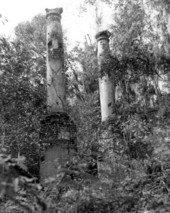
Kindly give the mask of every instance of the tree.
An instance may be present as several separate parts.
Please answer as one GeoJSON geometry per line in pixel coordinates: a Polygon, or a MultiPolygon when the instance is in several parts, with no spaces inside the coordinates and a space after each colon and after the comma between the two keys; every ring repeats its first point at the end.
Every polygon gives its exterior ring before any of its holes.
{"type": "MultiPolygon", "coordinates": [[[[93,43],[86,39],[84,43],[84,48],[77,46],[71,51],[67,53],[67,62],[69,67],[68,72],[69,76],[68,81],[68,95],[71,100],[70,113],[71,116],[74,120],[76,124],[77,128],[77,134],[79,150],[81,154],[88,155],[92,152],[92,149],[96,149],[95,146],[97,145],[96,141],[98,125],[100,122],[100,110],[99,101],[98,80],[97,61],[96,48],[93,43]]],[[[93,150],[96,158],[96,151],[93,150]]]]}
{"type": "Polygon", "coordinates": [[[159,58],[160,63],[164,68],[165,72],[168,72],[170,69],[169,63],[170,63],[169,57],[170,53],[170,17],[169,13],[170,9],[170,2],[168,1],[161,1],[157,0],[159,1],[148,1],[148,3],[155,12],[155,28],[157,31],[158,36],[159,40],[157,44],[157,53],[159,58]]]}
{"type": "MultiPolygon", "coordinates": [[[[24,30],[27,32],[29,24],[27,23],[24,28],[24,23],[20,29],[21,33],[20,35],[18,29],[17,35],[14,41],[9,41],[3,37],[1,39],[1,46],[0,53],[1,57],[0,61],[1,67],[1,79],[0,83],[1,91],[1,130],[3,137],[1,148],[7,148],[7,153],[11,153],[14,158],[20,155],[26,156],[26,163],[30,172],[38,177],[39,173],[39,158],[40,154],[39,143],[40,117],[44,114],[45,110],[45,81],[44,77],[45,73],[45,66],[44,55],[42,55],[41,45],[34,46],[34,42],[31,43],[31,36],[32,32],[26,33],[24,38],[24,30]],[[34,50],[39,51],[36,54],[34,50]]],[[[41,24],[41,17],[40,22],[41,24]]]]}
{"type": "Polygon", "coordinates": [[[23,42],[32,56],[32,67],[35,71],[28,74],[33,75],[34,80],[39,78],[40,81],[44,81],[46,74],[46,67],[45,63],[46,55],[46,31],[45,26],[46,20],[44,15],[39,14],[32,19],[31,22],[27,21],[28,22],[19,23],[15,28],[16,41],[18,41],[23,42]]]}

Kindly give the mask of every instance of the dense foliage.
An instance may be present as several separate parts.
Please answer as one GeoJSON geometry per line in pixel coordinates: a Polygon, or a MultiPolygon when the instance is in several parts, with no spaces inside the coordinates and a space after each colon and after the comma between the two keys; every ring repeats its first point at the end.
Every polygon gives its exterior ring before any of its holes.
{"type": "MultiPolygon", "coordinates": [[[[108,157],[106,163],[112,170],[112,175],[104,183],[97,177],[97,159],[102,158],[98,142],[101,128],[108,128],[109,124],[101,124],[98,81],[97,54],[96,46],[90,39],[85,41],[84,47],[76,46],[71,51],[65,50],[65,60],[67,80],[67,95],[69,116],[73,119],[77,127],[78,154],[59,174],[57,178],[48,179],[43,185],[37,183],[39,163],[40,163],[41,151],[39,139],[41,117],[46,114],[45,45],[45,18],[42,14],[34,17],[31,22],[21,23],[15,28],[16,36],[13,41],[5,37],[0,37],[0,111],[0,192],[0,212],[18,213],[25,212],[58,212],[63,213],[84,212],[91,213],[114,212],[118,213],[133,212],[151,213],[156,212],[164,213],[170,211],[170,171],[169,159],[170,153],[169,109],[170,99],[168,85],[164,91],[159,88],[160,80],[165,79],[167,84],[169,83],[169,62],[167,44],[169,36],[167,20],[162,17],[160,3],[167,12],[169,4],[165,1],[157,1],[156,7],[149,0],[146,5],[142,0],[135,1],[131,0],[125,1],[119,1],[115,4],[110,1],[102,0],[114,10],[112,23],[110,27],[112,35],[110,42],[111,53],[107,68],[114,74],[115,96],[115,110],[111,120],[112,124],[113,150],[115,161],[113,165],[108,157]],[[151,19],[149,11],[150,7],[158,12],[160,19],[151,19]],[[159,21],[156,29],[164,29],[162,36],[155,29],[155,20],[159,21]]],[[[85,1],[84,8],[88,4],[93,7],[96,1],[85,1]]]]}

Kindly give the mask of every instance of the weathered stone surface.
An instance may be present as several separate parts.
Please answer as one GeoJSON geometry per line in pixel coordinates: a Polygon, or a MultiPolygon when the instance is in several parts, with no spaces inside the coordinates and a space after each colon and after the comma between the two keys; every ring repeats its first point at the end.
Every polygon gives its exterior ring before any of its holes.
{"type": "Polygon", "coordinates": [[[41,132],[40,136],[43,141],[43,145],[46,146],[52,146],[60,144],[60,141],[63,140],[71,140],[75,138],[76,128],[73,122],[73,121],[70,120],[69,116],[65,113],[56,112],[55,114],[51,114],[46,116],[41,122],[41,132]]]}
{"type": "Polygon", "coordinates": [[[106,121],[101,127],[99,137],[99,147],[98,166],[98,176],[101,182],[108,183],[114,183],[117,181],[123,180],[126,174],[126,169],[121,162],[121,154],[120,154],[122,144],[117,144],[113,134],[114,132],[114,121],[109,119],[107,123],[106,121]]]}
{"type": "Polygon", "coordinates": [[[57,8],[55,9],[46,9],[47,35],[47,110],[49,114],[41,121],[41,131],[40,135],[41,149],[41,160],[40,173],[42,182],[47,178],[55,178],[61,174],[61,170],[66,164],[76,153],[76,135],[75,137],[76,129],[74,123],[70,119],[66,112],[66,87],[65,83],[64,62],[63,40],[63,36],[61,24],[61,15],[63,11],[62,8],[57,8]]]}
{"type": "Polygon", "coordinates": [[[99,78],[99,82],[100,98],[101,112],[102,122],[107,121],[114,111],[114,105],[115,107],[114,100],[114,89],[113,72],[111,75],[110,71],[111,67],[108,66],[110,61],[110,53],[109,42],[110,32],[108,31],[102,31],[97,34],[96,37],[98,44],[98,60],[99,78]],[[107,68],[107,69],[104,68],[108,67],[107,68]]]}
{"type": "Polygon", "coordinates": [[[46,37],[47,45],[47,103],[48,111],[52,113],[55,112],[64,112],[65,109],[66,99],[65,76],[64,71],[64,58],[63,41],[63,37],[62,28],[60,20],[61,18],[62,8],[58,8],[54,9],[46,9],[47,34],[47,39],[46,37]]]}
{"type": "Polygon", "coordinates": [[[49,115],[44,118],[41,123],[41,132],[40,136],[41,142],[41,161],[40,172],[41,180],[44,180],[45,178],[54,177],[59,173],[60,169],[64,167],[67,162],[69,162],[76,153],[76,128],[73,122],[71,121],[66,113],[57,113],[55,114],[49,115]]]}
{"type": "Polygon", "coordinates": [[[97,33],[95,37],[97,41],[102,40],[108,40],[109,43],[109,39],[111,35],[111,33],[107,30],[103,30],[105,31],[102,31],[98,33],[97,33]]]}
{"type": "Polygon", "coordinates": [[[99,139],[99,145],[98,170],[98,174],[100,181],[107,183],[110,182],[114,182],[122,177],[124,173],[124,169],[117,163],[118,154],[116,154],[116,149],[117,149],[113,133],[114,131],[113,126],[114,128],[114,119],[113,113],[115,112],[114,87],[114,70],[112,69],[111,56],[110,54],[109,39],[111,35],[109,31],[105,30],[106,31],[99,32],[96,37],[98,44],[98,59],[99,81],[100,98],[101,112],[101,117],[102,125],[100,130],[99,139]]]}

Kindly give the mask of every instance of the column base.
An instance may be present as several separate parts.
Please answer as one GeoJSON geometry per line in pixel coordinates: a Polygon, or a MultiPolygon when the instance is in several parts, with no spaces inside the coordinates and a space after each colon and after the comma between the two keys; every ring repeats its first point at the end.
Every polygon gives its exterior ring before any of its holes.
{"type": "Polygon", "coordinates": [[[41,133],[40,137],[41,145],[41,155],[40,172],[41,182],[46,179],[49,178],[56,178],[59,174],[59,173],[62,167],[63,169],[67,163],[71,160],[74,155],[76,155],[76,128],[73,122],[66,113],[57,113],[49,115],[48,115],[42,120],[41,125],[41,133]]]}
{"type": "Polygon", "coordinates": [[[121,145],[116,143],[116,139],[114,136],[114,125],[113,121],[108,121],[110,122],[104,123],[103,124],[100,130],[99,141],[99,145],[98,166],[98,176],[101,182],[107,183],[110,184],[114,183],[119,182],[125,178],[126,174],[126,167],[121,164],[121,156],[120,151],[122,147],[121,146],[121,145]]]}

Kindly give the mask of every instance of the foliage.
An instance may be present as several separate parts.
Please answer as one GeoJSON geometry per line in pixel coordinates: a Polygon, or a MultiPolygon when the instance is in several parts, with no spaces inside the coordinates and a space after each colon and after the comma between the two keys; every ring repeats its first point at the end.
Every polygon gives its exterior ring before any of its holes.
{"type": "Polygon", "coordinates": [[[170,69],[169,64],[169,58],[170,46],[169,37],[170,33],[169,26],[169,10],[170,6],[169,1],[161,1],[157,0],[155,1],[147,1],[147,3],[150,7],[150,11],[152,10],[154,15],[151,16],[153,28],[156,33],[156,38],[157,38],[155,42],[155,52],[157,56],[157,60],[159,60],[161,66],[165,66],[166,67],[166,71],[169,72],[170,69]]]}
{"type": "Polygon", "coordinates": [[[115,6],[116,12],[114,15],[114,21],[115,21],[112,27],[113,29],[113,38],[114,52],[117,53],[121,53],[126,54],[131,50],[131,46],[133,45],[134,40],[136,40],[140,41],[142,39],[143,31],[144,33],[145,19],[146,15],[145,12],[142,7],[141,2],[140,0],[135,2],[130,0],[128,2],[124,1],[118,1],[118,2],[115,6]]]}
{"type": "Polygon", "coordinates": [[[25,167],[24,166],[24,162],[25,158],[21,157],[17,158],[13,158],[12,159],[10,155],[1,154],[0,157],[0,167],[1,173],[0,177],[1,181],[0,188],[0,198],[1,200],[0,211],[5,213],[12,212],[36,212],[40,212],[45,210],[46,209],[46,205],[41,197],[39,193],[41,188],[42,187],[38,184],[34,183],[34,178],[32,178],[30,174],[27,172],[25,167]]]}
{"type": "Polygon", "coordinates": [[[41,63],[41,70],[36,61],[40,63],[39,60],[39,56],[35,57],[35,53],[28,48],[29,44],[21,40],[17,39],[12,42],[8,41],[9,40],[3,37],[0,39],[1,45],[0,53],[1,57],[0,61],[1,71],[1,78],[0,82],[1,92],[1,96],[0,100],[1,106],[1,124],[0,129],[2,137],[1,144],[1,148],[7,148],[7,152],[12,154],[13,157],[16,157],[20,155],[25,155],[27,158],[27,164],[30,170],[33,174],[38,175],[37,171],[38,167],[39,146],[38,142],[40,125],[39,124],[39,120],[41,116],[45,111],[45,90],[44,79],[42,73],[43,70],[45,70],[45,62],[41,63]]]}
{"type": "Polygon", "coordinates": [[[45,51],[46,47],[46,43],[45,38],[46,40],[45,27],[45,16],[40,14],[39,14],[32,19],[31,22],[25,22],[18,24],[15,28],[15,30],[16,40],[20,40],[19,41],[24,43],[28,50],[32,55],[32,60],[34,60],[34,63],[31,63],[35,66],[34,69],[39,73],[34,73],[37,74],[33,77],[35,78],[40,75],[41,76],[45,77],[45,58],[46,54],[45,51]]]}
{"type": "Polygon", "coordinates": [[[84,44],[84,49],[78,46],[73,49],[67,56],[67,60],[69,61],[69,65],[71,76],[69,80],[68,87],[70,97],[74,100],[69,112],[71,117],[73,118],[77,127],[77,136],[79,143],[78,143],[80,154],[91,153],[91,149],[94,149],[94,153],[96,148],[98,126],[100,122],[100,106],[99,102],[98,81],[97,60],[95,48],[95,45],[86,41],[84,44]]]}

